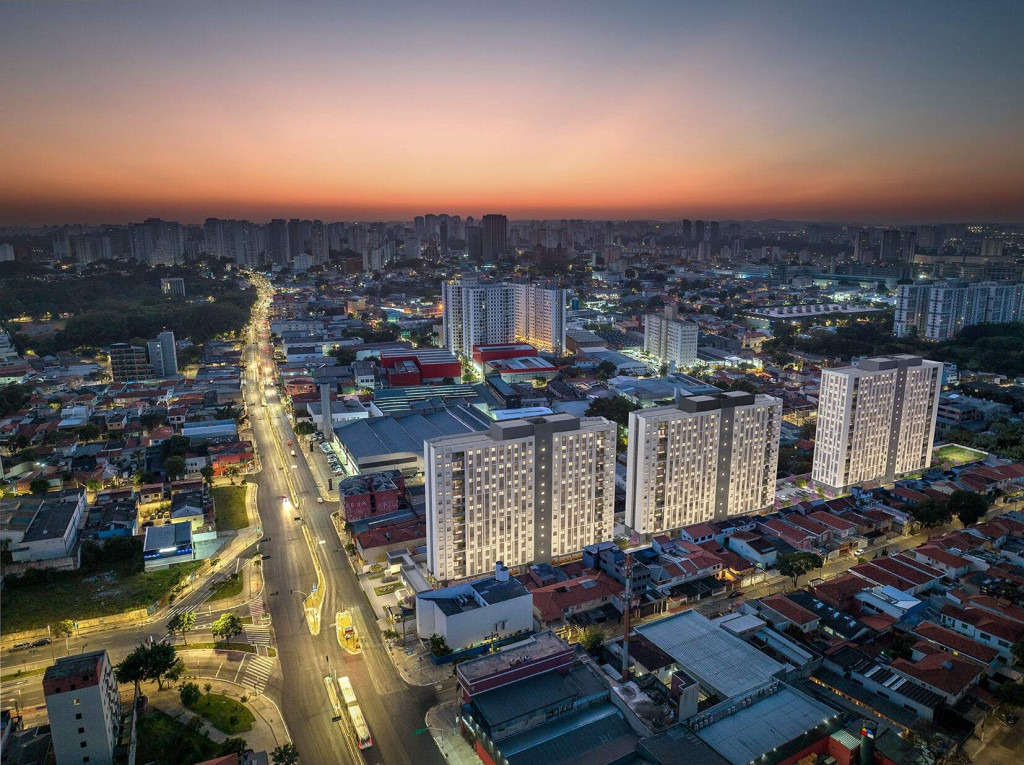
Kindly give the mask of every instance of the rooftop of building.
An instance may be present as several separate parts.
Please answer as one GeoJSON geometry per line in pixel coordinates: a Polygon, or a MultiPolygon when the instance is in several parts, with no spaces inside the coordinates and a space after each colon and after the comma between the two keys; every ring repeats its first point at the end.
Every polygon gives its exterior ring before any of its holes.
{"type": "Polygon", "coordinates": [[[644,635],[661,650],[673,657],[680,666],[703,686],[725,698],[741,694],[764,683],[783,669],[782,665],[718,626],[700,614],[691,610],[637,628],[637,632],[644,635]]]}
{"type": "Polygon", "coordinates": [[[424,441],[444,436],[463,435],[484,430],[490,426],[490,419],[470,407],[445,407],[440,410],[423,414],[419,413],[402,414],[359,420],[340,424],[335,427],[335,432],[351,455],[356,459],[399,452],[422,453],[424,441]]]}
{"type": "Polygon", "coordinates": [[[58,658],[54,664],[46,668],[44,675],[44,682],[50,682],[74,677],[87,678],[93,681],[98,677],[103,660],[106,655],[106,649],[58,658]]]}
{"type": "Polygon", "coordinates": [[[40,504],[38,509],[24,533],[22,540],[23,543],[59,538],[63,537],[74,518],[78,508],[78,498],[64,498],[56,496],[52,498],[46,497],[40,504]]]}
{"type": "Polygon", "coordinates": [[[735,712],[697,731],[698,736],[734,765],[746,765],[812,731],[819,730],[823,736],[829,733],[828,726],[839,722],[840,712],[787,686],[781,684],[775,693],[758,699],[735,712]]]}
{"type": "Polygon", "coordinates": [[[541,673],[493,690],[482,692],[473,697],[473,705],[479,713],[483,722],[492,729],[529,713],[534,710],[558,705],[587,697],[608,696],[608,686],[588,664],[577,664],[564,673],[554,672],[541,673]]]}
{"type": "Polygon", "coordinates": [[[190,543],[192,539],[192,528],[190,523],[181,522],[146,528],[144,544],[143,548],[144,552],[157,551],[166,548],[173,548],[180,544],[190,543]]]}
{"type": "Polygon", "coordinates": [[[531,594],[522,583],[513,578],[503,581],[491,577],[486,579],[455,585],[442,589],[421,593],[418,597],[435,603],[448,616],[477,609],[483,606],[492,605],[531,594]]]}
{"type": "Polygon", "coordinates": [[[508,646],[497,652],[485,655],[478,658],[460,663],[457,669],[459,676],[469,684],[527,661],[536,662],[573,650],[552,631],[545,631],[534,635],[524,640],[508,646]]]}
{"type": "Polygon", "coordinates": [[[510,765],[548,765],[553,762],[562,765],[611,765],[626,761],[636,750],[637,738],[619,710],[609,703],[600,702],[504,740],[501,747],[502,754],[510,765]]]}

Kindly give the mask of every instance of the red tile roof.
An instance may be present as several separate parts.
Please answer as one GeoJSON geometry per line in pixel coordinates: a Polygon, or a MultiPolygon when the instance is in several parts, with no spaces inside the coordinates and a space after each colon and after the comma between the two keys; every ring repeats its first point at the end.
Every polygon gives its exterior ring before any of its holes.
{"type": "Polygon", "coordinates": [[[984,666],[971,660],[962,658],[943,652],[939,652],[924,657],[915,663],[902,659],[897,659],[889,665],[891,669],[951,695],[958,695],[977,680],[984,670],[984,666]]]}
{"type": "Polygon", "coordinates": [[[915,634],[947,648],[959,652],[984,663],[989,664],[997,658],[998,652],[994,649],[961,634],[930,621],[924,621],[913,630],[915,634]]]}

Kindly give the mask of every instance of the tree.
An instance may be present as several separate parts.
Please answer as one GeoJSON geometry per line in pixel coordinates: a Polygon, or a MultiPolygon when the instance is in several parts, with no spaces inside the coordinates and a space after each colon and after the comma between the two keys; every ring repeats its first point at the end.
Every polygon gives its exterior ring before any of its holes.
{"type": "Polygon", "coordinates": [[[177,669],[179,660],[173,645],[163,642],[154,642],[149,647],[142,646],[146,659],[146,679],[158,682],[158,689],[162,690],[165,677],[169,674],[174,674],[177,669]]]}
{"type": "Polygon", "coordinates": [[[177,658],[171,666],[164,673],[164,678],[172,683],[176,682],[187,673],[187,667],[183,659],[177,658]]]}
{"type": "Polygon", "coordinates": [[[929,497],[907,508],[916,521],[924,528],[933,528],[948,523],[952,517],[947,502],[929,497]]]}
{"type": "Polygon", "coordinates": [[[193,707],[200,699],[202,695],[198,684],[191,682],[185,682],[180,688],[179,695],[182,705],[187,708],[193,707]]]}
{"type": "Polygon", "coordinates": [[[890,652],[894,658],[910,659],[912,655],[912,651],[913,647],[917,641],[915,637],[909,633],[900,631],[893,632],[893,638],[890,649],[890,652]]]}
{"type": "Polygon", "coordinates": [[[0,387],[0,417],[4,417],[20,410],[29,402],[32,396],[33,388],[28,385],[14,383],[0,387]]]}
{"type": "Polygon", "coordinates": [[[80,439],[84,441],[92,441],[96,439],[100,436],[100,430],[98,426],[90,423],[81,427],[77,430],[77,434],[80,439]]]}
{"type": "Polygon", "coordinates": [[[216,620],[212,626],[212,631],[214,635],[222,638],[226,641],[230,641],[231,637],[243,633],[243,626],[240,618],[235,613],[225,613],[216,620]]]}
{"type": "Polygon", "coordinates": [[[595,374],[596,379],[601,380],[606,380],[615,375],[617,368],[615,364],[609,361],[603,361],[596,367],[595,374]]]}
{"type": "Polygon", "coordinates": [[[629,413],[637,410],[641,407],[632,403],[623,396],[616,396],[611,398],[598,398],[591,403],[586,411],[586,416],[601,416],[617,423],[620,427],[627,428],[628,424],[629,413]]]}
{"type": "Polygon", "coordinates": [[[156,411],[150,411],[140,416],[140,423],[145,431],[151,431],[157,427],[161,426],[167,422],[166,416],[162,412],[156,411]]]}
{"type": "Polygon", "coordinates": [[[164,460],[164,471],[171,480],[181,476],[185,473],[185,461],[183,457],[179,456],[171,456],[164,460]]]}
{"type": "Polygon", "coordinates": [[[781,575],[793,578],[794,587],[798,586],[799,577],[821,566],[823,560],[817,554],[805,552],[797,552],[779,556],[776,563],[776,567],[781,575]]]}
{"type": "Polygon", "coordinates": [[[141,683],[147,680],[147,659],[145,646],[138,646],[115,666],[115,675],[118,683],[133,683],[135,687],[135,695],[139,696],[141,683]]]}
{"type": "Polygon", "coordinates": [[[430,636],[429,640],[432,654],[439,658],[450,655],[454,652],[448,645],[444,637],[436,633],[435,633],[430,636]]]}
{"type": "Polygon", "coordinates": [[[587,651],[592,653],[598,649],[604,644],[606,637],[604,630],[594,625],[591,625],[584,628],[579,643],[587,651]]]}
{"type": "Polygon", "coordinates": [[[1011,682],[1006,682],[999,686],[996,693],[1000,700],[1009,705],[1019,707],[1024,705],[1024,684],[1011,682]]]}
{"type": "Polygon", "coordinates": [[[989,507],[989,501],[986,496],[975,492],[964,490],[956,490],[949,497],[946,503],[946,508],[950,515],[955,515],[960,521],[964,527],[971,526],[984,517],[989,507]]]}
{"type": "Polygon", "coordinates": [[[183,436],[172,436],[164,441],[161,445],[161,452],[164,457],[177,456],[184,456],[188,451],[191,445],[190,439],[183,436]]]}
{"type": "Polygon", "coordinates": [[[47,493],[50,489],[50,483],[48,479],[42,478],[36,478],[31,481],[29,487],[30,493],[34,494],[47,493]]]}
{"type": "Polygon", "coordinates": [[[270,752],[273,765],[299,765],[299,754],[293,743],[289,743],[277,747],[270,752]]]}
{"type": "Polygon", "coordinates": [[[231,484],[234,485],[235,483],[235,478],[239,473],[239,468],[232,465],[227,468],[225,472],[229,478],[231,484]]]}
{"type": "Polygon", "coordinates": [[[214,470],[212,466],[208,465],[200,469],[200,474],[203,478],[207,486],[212,486],[212,482],[214,475],[214,470]]]}
{"type": "Polygon", "coordinates": [[[295,424],[293,430],[296,436],[311,435],[316,432],[317,428],[310,420],[301,420],[295,424]]]}
{"type": "Polygon", "coordinates": [[[1024,666],[1024,638],[1021,638],[1013,644],[1010,650],[1016,664],[1024,666]]]}
{"type": "Polygon", "coordinates": [[[96,493],[102,490],[102,483],[98,480],[94,479],[90,479],[86,481],[86,486],[87,490],[93,493],[96,493]]]}
{"type": "Polygon", "coordinates": [[[215,409],[215,417],[219,420],[224,420],[231,419],[237,422],[242,418],[242,411],[233,403],[229,403],[222,407],[215,409]]]}
{"type": "Polygon", "coordinates": [[[66,653],[69,653],[69,639],[72,635],[74,630],[74,621],[67,619],[56,622],[51,627],[51,631],[52,637],[58,638],[64,637],[66,644],[66,653]]]}
{"type": "Polygon", "coordinates": [[[186,646],[187,644],[186,633],[190,631],[194,628],[196,618],[194,612],[189,610],[176,613],[168,623],[167,627],[169,634],[180,633],[186,646]]]}

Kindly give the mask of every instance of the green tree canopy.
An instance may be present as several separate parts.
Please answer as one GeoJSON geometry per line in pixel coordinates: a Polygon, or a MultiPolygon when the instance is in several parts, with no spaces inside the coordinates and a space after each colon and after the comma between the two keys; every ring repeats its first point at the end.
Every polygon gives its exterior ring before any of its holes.
{"type": "Polygon", "coordinates": [[[776,567],[781,575],[792,578],[795,587],[798,583],[801,576],[822,566],[822,558],[816,554],[807,552],[796,552],[777,557],[776,567]]]}
{"type": "Polygon", "coordinates": [[[234,636],[243,633],[243,626],[240,618],[235,613],[225,613],[218,618],[212,625],[212,631],[214,635],[228,642],[234,636]]]}
{"type": "Polygon", "coordinates": [[[946,507],[950,515],[955,515],[965,527],[972,525],[984,517],[989,507],[989,501],[987,497],[975,492],[964,490],[956,490],[949,497],[946,503],[946,507]]]}

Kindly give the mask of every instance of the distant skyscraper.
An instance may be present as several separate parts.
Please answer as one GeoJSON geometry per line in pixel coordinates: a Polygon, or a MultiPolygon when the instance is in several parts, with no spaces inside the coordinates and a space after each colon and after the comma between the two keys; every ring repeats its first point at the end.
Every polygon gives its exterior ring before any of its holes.
{"type": "Polygon", "coordinates": [[[695,365],[697,360],[698,328],[697,324],[677,319],[673,307],[666,307],[664,314],[648,314],[644,316],[644,349],[647,354],[654,357],[662,364],[668,365],[671,371],[687,369],[695,365]]]}
{"type": "Polygon", "coordinates": [[[692,237],[692,222],[688,219],[684,219],[682,222],[682,235],[683,239],[689,241],[692,237]]]}
{"type": "Polygon", "coordinates": [[[155,339],[148,342],[149,362],[155,377],[162,378],[175,377],[178,373],[175,337],[173,332],[164,330],[155,339]]]}
{"type": "Polygon", "coordinates": [[[896,229],[884,229],[882,232],[880,252],[880,260],[884,263],[895,263],[899,258],[900,238],[900,232],[896,229]]]}
{"type": "Polygon", "coordinates": [[[1024,284],[1016,283],[985,282],[970,284],[939,282],[935,283],[901,284],[897,286],[894,326],[894,334],[898,337],[907,337],[914,334],[923,339],[939,342],[952,339],[965,327],[983,323],[1007,323],[1024,321],[1024,284]]]}
{"type": "Polygon", "coordinates": [[[764,395],[734,391],[719,394],[682,397],[673,405],[638,410],[629,414],[629,426],[626,487],[626,525],[643,535],[678,530],[687,525],[758,512],[772,506],[774,501],[782,411],[782,400],[764,395]]]}
{"type": "Polygon", "coordinates": [[[498,214],[487,214],[482,217],[483,241],[483,261],[490,263],[500,259],[508,253],[508,222],[506,216],[498,214]]]}
{"type": "Polygon", "coordinates": [[[483,262],[483,228],[480,226],[468,225],[465,227],[467,247],[467,254],[469,259],[479,264],[483,262]]]}
{"type": "Polygon", "coordinates": [[[861,229],[856,235],[854,253],[854,259],[858,262],[865,265],[870,265],[874,260],[874,254],[870,239],[870,231],[867,229],[861,229]]]}
{"type": "Polygon", "coordinates": [[[267,251],[272,262],[277,265],[285,265],[291,258],[289,239],[288,223],[283,219],[272,219],[267,228],[267,251]]]}
{"type": "Polygon", "coordinates": [[[919,357],[901,354],[892,356],[861,359],[858,366],[823,370],[819,396],[812,480],[835,490],[844,490],[855,484],[874,481],[891,482],[904,475],[930,467],[942,374],[943,363],[924,360],[919,357]]]}
{"type": "Polygon", "coordinates": [[[913,262],[917,247],[917,232],[912,230],[902,232],[900,244],[900,254],[899,259],[902,261],[913,262]]]}
{"type": "Polygon", "coordinates": [[[312,222],[310,229],[310,236],[308,244],[308,251],[312,258],[314,264],[323,264],[328,262],[329,257],[327,231],[326,225],[321,220],[316,220],[312,222]]]}
{"type": "Polygon", "coordinates": [[[15,259],[13,246],[8,243],[0,243],[0,262],[9,262],[15,259]]]}
{"type": "Polygon", "coordinates": [[[716,242],[719,240],[720,232],[720,225],[718,221],[710,221],[707,231],[706,239],[712,242],[716,242]]]}
{"type": "Polygon", "coordinates": [[[696,220],[694,227],[694,240],[698,241],[702,241],[704,239],[705,229],[705,222],[702,220],[696,220]]]}
{"type": "Polygon", "coordinates": [[[120,695],[113,668],[105,650],[60,658],[44,672],[42,684],[57,765],[88,763],[92,765],[112,765],[121,728],[122,714],[120,695]]]}
{"type": "Polygon", "coordinates": [[[559,414],[543,417],[492,423],[490,431],[436,438],[425,442],[425,462],[428,571],[441,582],[481,575],[493,570],[495,561],[503,561],[507,567],[520,570],[535,562],[559,561],[577,555],[584,546],[610,539],[613,533],[616,425],[602,417],[580,419],[569,415],[559,414]]]}

